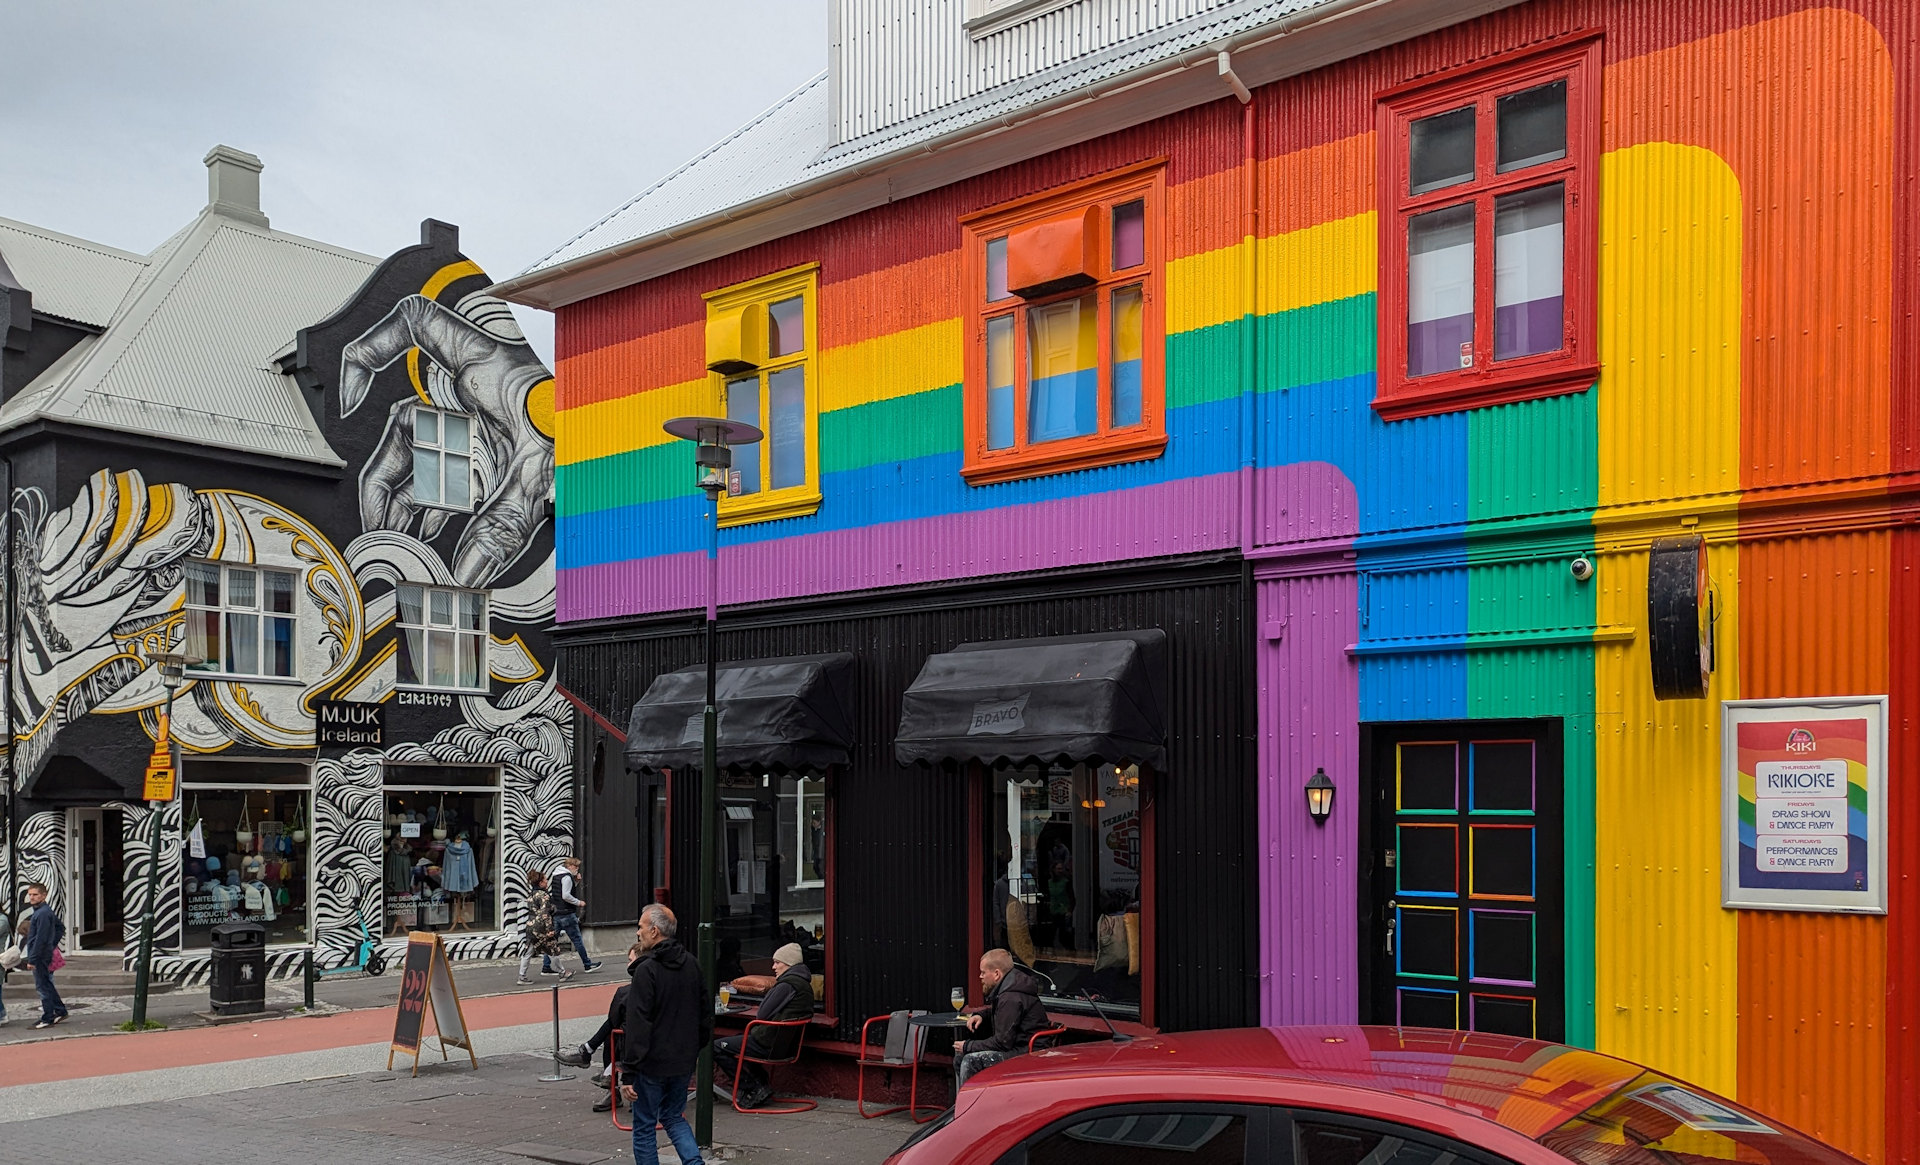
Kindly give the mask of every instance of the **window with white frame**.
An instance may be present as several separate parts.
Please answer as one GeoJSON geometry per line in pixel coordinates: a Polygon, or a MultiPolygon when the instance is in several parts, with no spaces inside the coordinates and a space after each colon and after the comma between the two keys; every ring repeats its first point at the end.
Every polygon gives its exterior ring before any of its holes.
{"type": "Polygon", "coordinates": [[[781,848],[791,891],[824,887],[826,876],[826,828],[825,783],[821,778],[802,777],[781,781],[780,831],[785,835],[781,848]]]}
{"type": "Polygon", "coordinates": [[[295,676],[295,601],[296,571],[191,561],[184,566],[188,653],[202,659],[192,670],[245,676],[288,677],[295,676]]]}
{"type": "Polygon", "coordinates": [[[397,615],[400,632],[396,662],[397,681],[401,686],[487,692],[489,678],[486,665],[487,619],[487,596],[482,592],[403,584],[397,586],[397,615]]]}
{"type": "Polygon", "coordinates": [[[473,502],[472,419],[463,414],[416,405],[414,412],[414,501],[426,505],[463,510],[471,508],[473,502]]]}

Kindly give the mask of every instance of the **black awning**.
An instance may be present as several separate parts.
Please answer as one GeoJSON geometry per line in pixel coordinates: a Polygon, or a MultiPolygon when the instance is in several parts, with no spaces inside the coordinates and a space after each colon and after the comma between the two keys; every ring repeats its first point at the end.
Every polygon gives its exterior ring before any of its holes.
{"type": "MultiPolygon", "coordinates": [[[[850,686],[853,656],[843,653],[723,663],[716,672],[718,766],[763,771],[794,771],[848,764],[852,738],[850,686]]],[[[659,675],[631,713],[626,752],[627,769],[639,772],[702,766],[705,664],[659,675]]]]}
{"type": "MultiPolygon", "coordinates": [[[[24,798],[54,806],[89,807],[120,800],[136,800],[144,785],[137,783],[130,786],[109,776],[78,756],[65,754],[56,744],[56,752],[45,758],[39,770],[21,791],[24,798]]],[[[127,771],[138,777],[141,771],[130,766],[134,760],[144,761],[144,755],[130,756],[127,771]]]]}
{"type": "Polygon", "coordinates": [[[904,696],[895,752],[901,764],[1065,762],[1137,763],[1161,770],[1165,765],[1164,684],[1164,632],[1149,630],[1056,638],[965,644],[951,652],[930,657],[904,696]]]}

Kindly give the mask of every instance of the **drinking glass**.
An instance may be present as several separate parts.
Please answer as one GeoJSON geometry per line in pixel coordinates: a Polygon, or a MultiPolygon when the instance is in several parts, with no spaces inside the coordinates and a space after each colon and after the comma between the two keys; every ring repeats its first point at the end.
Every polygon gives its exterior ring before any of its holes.
{"type": "Polygon", "coordinates": [[[719,995],[722,1008],[730,1007],[732,992],[731,982],[723,983],[719,986],[719,995]]]}
{"type": "Polygon", "coordinates": [[[964,989],[957,987],[951,989],[950,994],[950,1005],[956,1012],[961,1010],[965,1006],[966,998],[964,989]]]}

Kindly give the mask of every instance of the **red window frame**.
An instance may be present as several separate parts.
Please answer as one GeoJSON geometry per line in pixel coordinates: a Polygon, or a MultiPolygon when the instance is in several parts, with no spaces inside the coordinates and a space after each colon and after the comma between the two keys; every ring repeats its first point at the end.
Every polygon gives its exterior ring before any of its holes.
{"type": "Polygon", "coordinates": [[[1589,387],[1599,374],[1596,328],[1601,45],[1598,34],[1579,34],[1382,92],[1376,97],[1379,251],[1377,413],[1391,420],[1577,392],[1589,387]],[[1560,350],[1494,361],[1494,203],[1498,197],[1557,183],[1565,185],[1562,280],[1564,343],[1560,350]],[[1408,374],[1409,222],[1415,215],[1470,203],[1474,212],[1474,314],[1471,367],[1414,377],[1408,374]],[[1566,157],[1497,174],[1496,103],[1499,98],[1561,79],[1566,80],[1566,157]],[[1470,105],[1476,109],[1474,174],[1471,181],[1410,195],[1410,127],[1414,121],[1470,105]]]}
{"type": "Polygon", "coordinates": [[[962,217],[968,309],[964,371],[964,452],[962,476],[970,485],[981,485],[1155,458],[1166,446],[1164,369],[1165,159],[1152,159],[1058,190],[1016,200],[962,217]],[[1027,317],[1029,310],[1091,294],[1097,296],[1097,428],[1091,434],[1038,443],[1028,442],[1027,317]],[[986,244],[1023,227],[1095,206],[1103,208],[1097,249],[1098,279],[1094,284],[1027,300],[1018,296],[988,301],[986,244]],[[1111,292],[1138,282],[1142,285],[1141,422],[1122,429],[1111,429],[1111,292]],[[1010,314],[1014,317],[1014,439],[1011,448],[988,449],[986,368],[987,320],[1010,314]],[[1112,207],[1138,199],[1144,201],[1144,262],[1119,272],[1111,270],[1112,207]]]}

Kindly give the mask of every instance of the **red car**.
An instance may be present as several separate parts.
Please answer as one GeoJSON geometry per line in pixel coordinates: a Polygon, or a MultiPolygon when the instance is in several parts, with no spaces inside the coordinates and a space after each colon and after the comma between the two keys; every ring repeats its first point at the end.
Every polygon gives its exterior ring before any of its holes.
{"type": "Polygon", "coordinates": [[[915,1134],[889,1161],[905,1165],[1564,1165],[1685,1165],[1735,1161],[1752,1165],[1858,1165],[1857,1160],[1720,1097],[1622,1060],[1553,1043],[1469,1032],[1353,1026],[1224,1030],[1078,1045],[1014,1058],[976,1075],[960,1090],[953,1108],[915,1134]]]}

